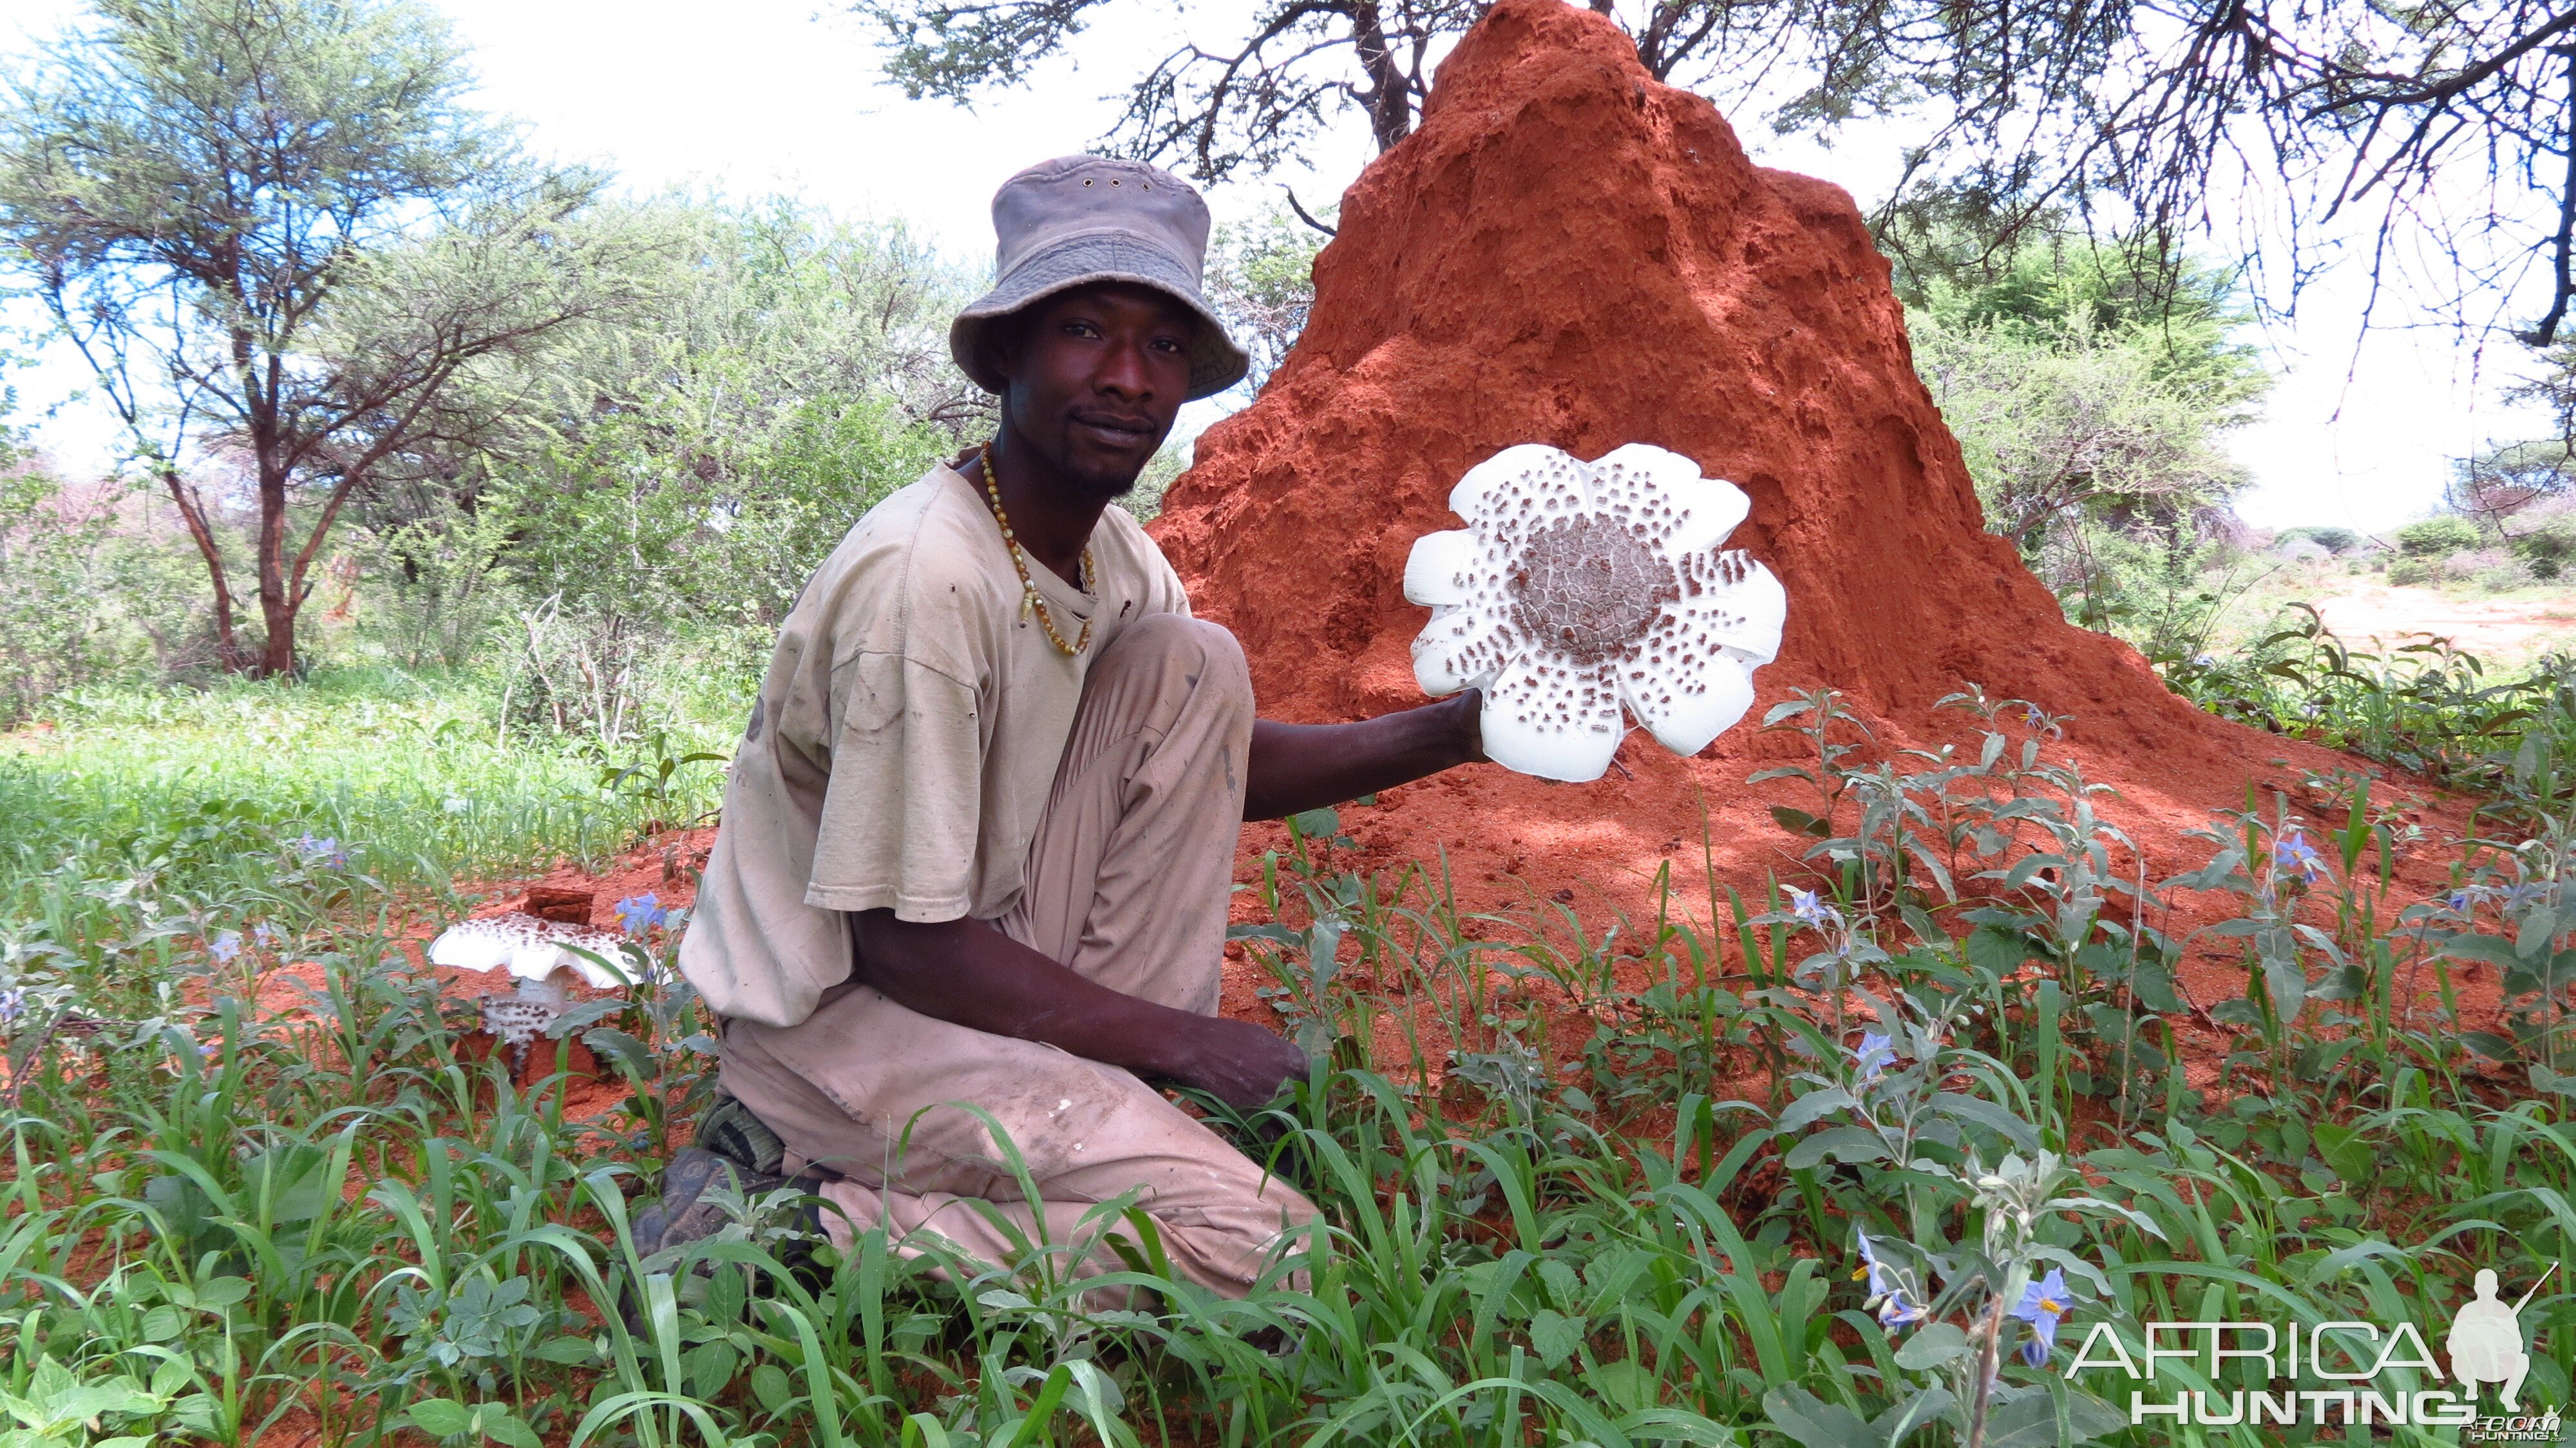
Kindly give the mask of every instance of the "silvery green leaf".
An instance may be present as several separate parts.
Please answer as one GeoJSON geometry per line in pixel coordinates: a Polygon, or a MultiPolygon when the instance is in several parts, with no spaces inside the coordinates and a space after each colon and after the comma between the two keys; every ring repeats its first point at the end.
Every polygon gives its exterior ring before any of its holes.
{"type": "Polygon", "coordinates": [[[1883,1443],[1893,1448],[1917,1430],[1952,1412],[1957,1403],[1948,1389],[1935,1386],[1928,1388],[1885,1412],[1871,1424],[1872,1431],[1881,1435],[1883,1443]]]}
{"type": "Polygon", "coordinates": [[[1951,1323],[1937,1322],[1925,1325],[1910,1336],[1895,1350],[1894,1359],[1898,1366],[1917,1371],[1937,1368],[1970,1350],[1968,1340],[1963,1330],[1951,1323]]]}
{"type": "Polygon", "coordinates": [[[1862,1419],[1840,1404],[1826,1403],[1796,1384],[1782,1384],[1765,1393],[1762,1404],[1771,1426],[1805,1448],[1884,1448],[1879,1438],[1862,1419]]]}
{"type": "Polygon", "coordinates": [[[1784,1168],[1794,1171],[1812,1168],[1832,1156],[1846,1162],[1872,1161],[1887,1157],[1890,1153],[1886,1143],[1877,1132],[1858,1126],[1842,1126],[1803,1139],[1784,1157],[1784,1168]]]}
{"type": "Polygon", "coordinates": [[[1832,1112],[1858,1109],[1858,1103],[1843,1089],[1829,1088],[1802,1095],[1782,1111],[1774,1130],[1784,1133],[1795,1133],[1832,1112]]]}

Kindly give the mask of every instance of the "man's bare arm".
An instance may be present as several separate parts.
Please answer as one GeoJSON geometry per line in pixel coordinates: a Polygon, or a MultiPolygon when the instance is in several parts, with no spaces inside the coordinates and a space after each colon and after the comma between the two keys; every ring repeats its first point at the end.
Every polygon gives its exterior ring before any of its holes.
{"type": "Polygon", "coordinates": [[[1462,763],[1482,761],[1479,724],[1482,692],[1470,689],[1434,703],[1356,723],[1336,725],[1295,725],[1266,720],[1255,721],[1251,744],[1245,807],[1246,819],[1272,819],[1345,801],[1422,778],[1462,763]]]}
{"type": "Polygon", "coordinates": [[[986,922],[967,919],[935,923],[902,922],[888,909],[851,914],[855,978],[923,1015],[999,1035],[1040,1042],[1153,1079],[1202,1089],[1243,1110],[1269,1102],[1287,1080],[1307,1070],[1306,1057],[1295,1045],[1259,1026],[1166,1007],[1105,987],[1006,936],[986,922]]]}

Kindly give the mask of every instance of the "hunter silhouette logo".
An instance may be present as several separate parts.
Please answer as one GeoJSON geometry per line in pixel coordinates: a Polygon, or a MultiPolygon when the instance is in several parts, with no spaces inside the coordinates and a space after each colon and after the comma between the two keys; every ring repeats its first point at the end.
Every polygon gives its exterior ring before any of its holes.
{"type": "Polygon", "coordinates": [[[2509,1412],[2519,1412],[2518,1394],[2530,1367],[2530,1357],[2524,1349],[2518,1313],[2556,1270],[2555,1263],[2509,1308],[2498,1299],[2498,1273],[2482,1268],[2474,1278],[2475,1295],[2457,1310],[2445,1343],[2455,1377],[2473,1401],[2484,1384],[2500,1384],[2502,1406],[2509,1412]]]}
{"type": "Polygon", "coordinates": [[[2525,1416],[2519,1396],[2533,1362],[2518,1315],[2558,1270],[2554,1263],[2511,1304],[2501,1300],[2499,1274],[2489,1269],[2475,1273],[2473,1295],[2453,1312],[2443,1346],[2449,1372],[2414,1323],[2205,1321],[2143,1323],[2144,1337],[2135,1353],[2108,1322],[2095,1323],[2064,1372],[2070,1377],[2111,1369],[2130,1379],[2129,1421],[2137,1427],[2163,1418],[2175,1426],[2436,1426],[2465,1428],[2464,1441],[2553,1441],[2561,1424],[2556,1410],[2525,1416]],[[2173,1359],[2192,1363],[2193,1376],[2214,1386],[2164,1393],[2162,1364],[2173,1359]],[[2481,1417],[2478,1400],[2489,1386],[2497,1390],[2503,1415],[2481,1417]],[[2396,1370],[2409,1370],[2438,1386],[2407,1388],[2396,1370]],[[2300,1387],[2301,1378],[2322,1381],[2323,1387],[2300,1387]],[[2242,1377],[2237,1362],[2260,1369],[2242,1377]],[[2247,1385],[2218,1387],[2232,1377],[2247,1385]]]}

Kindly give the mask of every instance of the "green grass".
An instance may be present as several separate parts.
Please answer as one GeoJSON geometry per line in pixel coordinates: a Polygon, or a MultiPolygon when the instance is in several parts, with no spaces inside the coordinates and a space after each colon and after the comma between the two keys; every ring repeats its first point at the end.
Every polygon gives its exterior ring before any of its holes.
{"type": "MultiPolygon", "coordinates": [[[[383,932],[393,906],[445,909],[450,880],[614,853],[651,819],[701,809],[710,770],[690,765],[669,799],[603,792],[601,759],[491,732],[492,703],[457,682],[355,673],[305,685],[82,700],[0,768],[0,921],[16,1101],[0,1175],[0,1445],[178,1438],[245,1444],[291,1416],[329,1442],[883,1444],[1802,1444],[2281,1442],[2277,1428],[2127,1429],[2057,1372],[2097,1322],[2137,1349],[2147,1320],[2411,1321],[2435,1340],[2477,1266],[2528,1284],[2576,1233],[2576,1093],[2558,920],[2576,925],[2576,830],[2541,820],[2529,849],[2464,858],[2457,907],[2395,893],[2366,795],[2345,824],[2261,811],[2216,821],[2196,886],[2235,898],[2236,916],[2188,943],[2139,927],[2089,785],[2019,748],[2017,712],[1970,699],[2000,743],[1976,759],[1874,755],[1829,694],[1774,722],[1808,733],[1817,808],[1794,823],[1816,873],[1760,899],[1677,879],[1653,919],[1461,907],[1434,860],[1391,875],[1349,871],[1340,815],[1315,811],[1262,873],[1263,921],[1239,932],[1317,1066],[1290,1100],[1223,1124],[1325,1208],[1328,1233],[1248,1301],[1220,1301],[1159,1271],[1151,1224],[1105,1204],[1094,1225],[1126,1234],[1135,1299],[1113,1311],[1063,1277],[1061,1244],[1036,1242],[1004,1269],[894,1256],[879,1235],[792,1271],[784,1203],[744,1203],[742,1225],[681,1259],[637,1259],[623,1227],[707,1078],[706,1024],[655,935],[631,948],[646,987],[586,1026],[630,1093],[616,1117],[568,1121],[560,1081],[523,1092],[460,1049],[465,1013],[406,972],[383,932]],[[2245,995],[2201,1005],[2227,1032],[2213,1090],[2181,1073],[2171,961],[2185,947],[2242,950],[2245,995]],[[2411,1000],[2473,959],[2520,987],[2502,1031],[2411,1000]],[[2022,1287],[2055,1266],[2074,1306],[2047,1370],[2023,1363],[2022,1287]],[[290,960],[319,966],[303,1012],[254,1016],[260,970],[290,960]],[[1859,1233],[1875,1244],[1885,1281],[1860,1281],[1859,1233]],[[1881,1286],[1926,1317],[1890,1328],[1881,1286]],[[641,1333],[607,1309],[625,1293],[641,1306],[641,1333]],[[338,839],[345,864],[296,841],[338,839]]],[[[2565,1405],[2576,1354],[2576,1294],[2555,1278],[2523,1313],[2541,1341],[2526,1401],[2565,1405]]],[[[2125,1381],[2082,1382],[2125,1410],[2125,1381]]]]}
{"type": "Polygon", "coordinates": [[[158,890],[219,899],[263,896],[299,839],[331,840],[350,863],[350,878],[387,891],[444,891],[454,879],[547,868],[559,856],[592,865],[630,846],[644,825],[691,821],[714,807],[718,771],[701,763],[676,770],[665,798],[652,793],[659,757],[730,748],[731,725],[683,721],[655,737],[604,746],[506,734],[495,726],[496,702],[475,683],[377,668],[321,672],[304,685],[231,680],[209,691],[122,690],[64,697],[43,723],[0,741],[0,899],[24,911],[24,892],[68,859],[90,874],[150,873],[158,890]],[[639,765],[644,772],[604,783],[606,773],[639,765]]]}

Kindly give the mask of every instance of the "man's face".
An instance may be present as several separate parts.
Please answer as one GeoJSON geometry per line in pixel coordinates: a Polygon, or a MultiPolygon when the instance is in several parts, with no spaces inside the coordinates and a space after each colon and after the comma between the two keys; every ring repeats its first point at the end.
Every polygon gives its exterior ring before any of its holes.
{"type": "Polygon", "coordinates": [[[1187,389],[1197,317],[1178,301],[1156,289],[1119,282],[1079,287],[1035,303],[1017,336],[1004,342],[996,362],[1008,381],[1002,405],[1011,428],[1066,477],[1103,497],[1125,493],[1171,429],[1187,389]]]}

